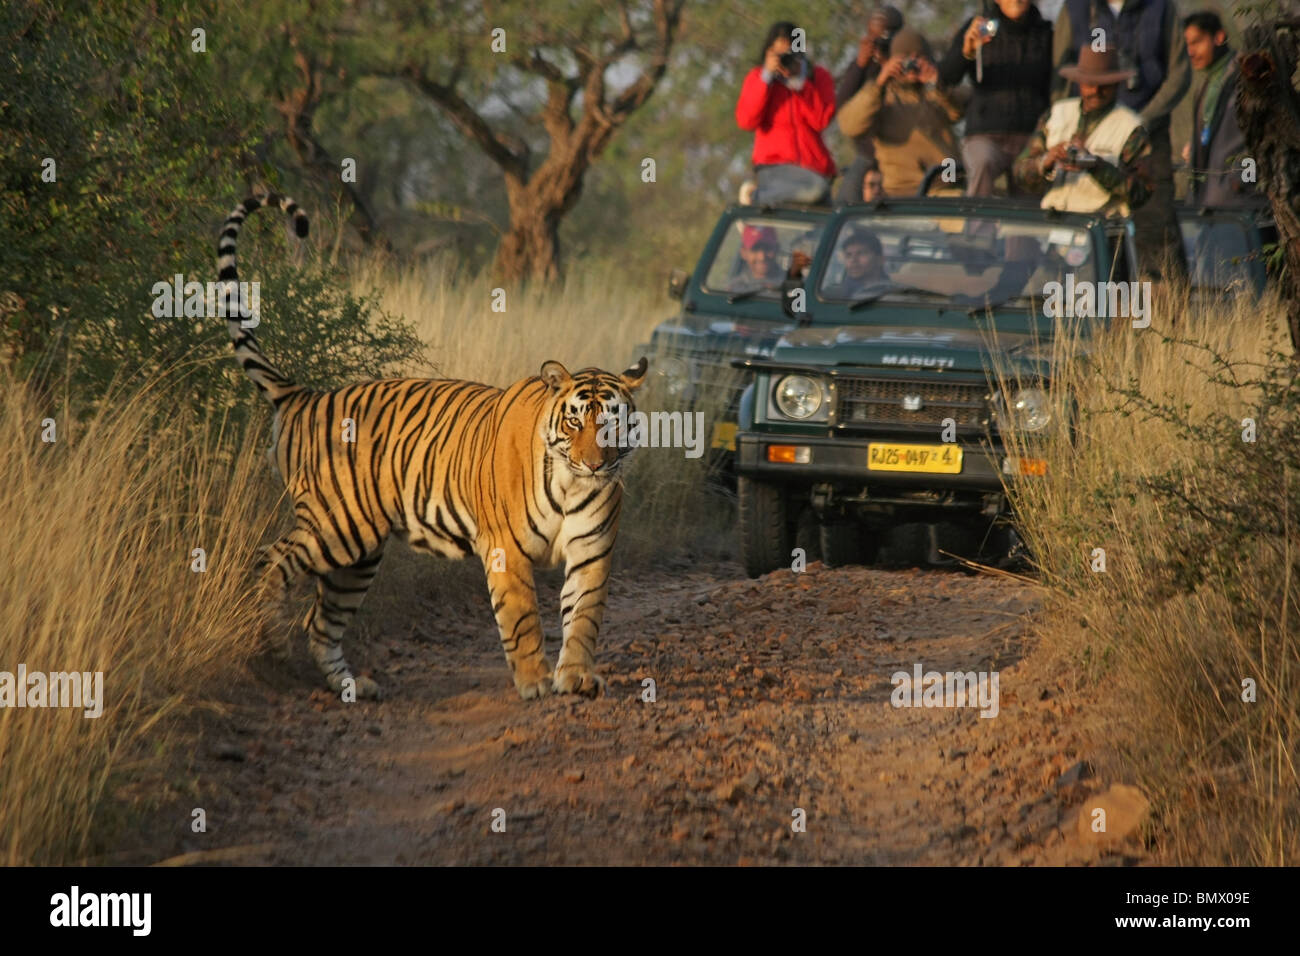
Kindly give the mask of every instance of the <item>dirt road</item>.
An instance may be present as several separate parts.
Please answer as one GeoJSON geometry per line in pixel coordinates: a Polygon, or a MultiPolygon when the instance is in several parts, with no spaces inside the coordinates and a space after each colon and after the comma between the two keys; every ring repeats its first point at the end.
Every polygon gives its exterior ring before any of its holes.
{"type": "MultiPolygon", "coordinates": [[[[1075,833],[1070,814],[1103,784],[1087,775],[1082,717],[1087,708],[1064,680],[1036,671],[1034,657],[1024,658],[1035,589],[1016,580],[946,571],[808,568],[749,581],[733,563],[681,564],[616,575],[598,659],[608,690],[596,701],[560,696],[526,704],[512,691],[481,581],[473,567],[439,573],[439,597],[412,597],[407,581],[389,581],[389,602],[406,612],[364,615],[349,655],[386,687],[385,701],[344,704],[322,690],[301,646],[287,664],[263,657],[223,714],[204,716],[183,748],[193,753],[173,776],[176,798],[142,825],[121,855],[135,862],[317,864],[961,864],[1062,863],[1099,858],[1075,833]],[[923,670],[999,672],[998,716],[982,718],[973,707],[894,707],[890,674],[923,670]],[[206,812],[206,833],[190,829],[194,806],[206,812]]],[[[545,621],[558,619],[558,576],[538,580],[545,621]]],[[[1129,863],[1142,852],[1131,845],[1103,859],[1129,863]]]]}

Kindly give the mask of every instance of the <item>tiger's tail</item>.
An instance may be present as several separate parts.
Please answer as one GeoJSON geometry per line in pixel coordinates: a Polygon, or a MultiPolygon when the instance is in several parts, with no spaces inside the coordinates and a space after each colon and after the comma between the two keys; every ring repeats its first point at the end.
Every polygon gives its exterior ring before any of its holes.
{"type": "Polygon", "coordinates": [[[225,221],[219,237],[217,261],[229,332],[237,360],[261,393],[276,405],[302,388],[273,366],[262,351],[251,330],[258,322],[258,316],[246,312],[240,298],[236,257],[236,242],[245,218],[263,206],[277,206],[291,217],[293,228],[300,238],[308,235],[308,218],[292,199],[274,194],[269,194],[264,197],[250,196],[233,209],[225,221]]]}

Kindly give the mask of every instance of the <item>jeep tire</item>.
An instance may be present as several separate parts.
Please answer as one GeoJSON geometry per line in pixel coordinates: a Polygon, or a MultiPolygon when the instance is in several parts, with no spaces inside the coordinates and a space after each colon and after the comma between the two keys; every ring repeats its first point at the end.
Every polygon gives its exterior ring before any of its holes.
{"type": "Polygon", "coordinates": [[[741,559],[748,577],[757,577],[790,564],[794,533],[787,493],[783,487],[739,475],[737,484],[741,559]]]}

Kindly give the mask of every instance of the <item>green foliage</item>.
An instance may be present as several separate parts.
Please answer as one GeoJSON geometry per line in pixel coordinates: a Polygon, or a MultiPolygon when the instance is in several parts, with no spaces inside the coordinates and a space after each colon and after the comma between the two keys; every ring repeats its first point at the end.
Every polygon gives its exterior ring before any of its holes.
{"type": "Polygon", "coordinates": [[[0,57],[9,76],[0,121],[0,293],[6,294],[7,344],[24,372],[52,376],[69,356],[67,346],[88,324],[107,323],[132,336],[149,301],[145,293],[153,281],[177,272],[196,273],[217,210],[232,204],[230,191],[239,183],[245,130],[257,129],[253,111],[237,97],[222,96],[213,71],[214,54],[190,53],[190,24],[215,24],[214,6],[162,2],[156,10],[74,1],[60,6],[19,2],[0,8],[0,57]],[[53,159],[58,180],[41,182],[42,160],[53,159]]]}
{"type": "MultiPolygon", "coordinates": [[[[0,57],[11,76],[0,107],[0,300],[11,361],[39,390],[53,380],[70,381],[79,405],[92,407],[114,381],[180,366],[177,400],[196,407],[228,406],[253,392],[232,361],[223,319],[157,318],[151,314],[153,284],[180,274],[188,281],[215,281],[215,235],[226,212],[242,199],[262,117],[261,105],[230,94],[217,69],[227,38],[241,34],[237,24],[211,3],[161,2],[150,8],[75,2],[59,5],[15,4],[0,8],[0,57]],[[192,52],[191,29],[203,27],[209,52],[192,52]],[[42,159],[54,158],[57,181],[41,181],[42,159]]],[[[287,369],[321,384],[374,376],[419,356],[419,342],[403,324],[342,291],[338,274],[319,266],[301,272],[286,265],[283,240],[258,241],[285,230],[279,212],[263,211],[241,238],[242,279],[261,279],[262,335],[272,353],[281,346],[287,369]]]]}

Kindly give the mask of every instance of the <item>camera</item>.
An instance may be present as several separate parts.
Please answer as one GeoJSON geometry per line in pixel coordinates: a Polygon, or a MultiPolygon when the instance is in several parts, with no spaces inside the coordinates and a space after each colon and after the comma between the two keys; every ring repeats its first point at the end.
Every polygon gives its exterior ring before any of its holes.
{"type": "Polygon", "coordinates": [[[883,56],[887,56],[892,39],[892,33],[886,32],[875,38],[873,42],[876,51],[883,56]]]}
{"type": "Polygon", "coordinates": [[[998,19],[994,18],[985,21],[978,29],[978,37],[991,39],[997,35],[999,28],[999,23],[998,19]]]}
{"type": "Polygon", "coordinates": [[[912,73],[918,73],[921,68],[921,59],[914,55],[906,58],[901,65],[901,72],[905,74],[912,73]]]}
{"type": "Polygon", "coordinates": [[[801,59],[801,54],[793,52],[784,52],[778,57],[781,68],[789,72],[793,72],[798,70],[801,59]]]}
{"type": "Polygon", "coordinates": [[[1081,149],[1077,146],[1072,144],[1066,148],[1066,159],[1069,164],[1082,169],[1091,168],[1097,165],[1097,157],[1086,150],[1081,149]]]}

